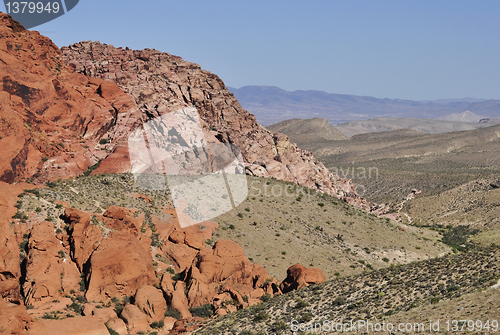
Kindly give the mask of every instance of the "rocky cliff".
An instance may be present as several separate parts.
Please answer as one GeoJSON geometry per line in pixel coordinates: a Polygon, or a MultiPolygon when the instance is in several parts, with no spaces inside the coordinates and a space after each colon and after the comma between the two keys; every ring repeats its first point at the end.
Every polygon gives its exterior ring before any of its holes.
{"type": "MultiPolygon", "coordinates": [[[[254,116],[242,108],[235,97],[228,90],[220,78],[197,65],[186,61],[179,57],[151,49],[139,50],[116,48],[110,45],[86,41],[62,48],[63,58],[70,67],[87,76],[112,81],[133,97],[137,105],[144,115],[151,119],[187,106],[195,106],[200,116],[208,141],[236,144],[241,151],[249,174],[290,181],[345,199],[351,203],[367,208],[367,203],[356,194],[352,181],[340,178],[329,172],[322,163],[316,160],[310,152],[301,149],[289,141],[286,135],[278,133],[273,134],[257,123],[254,116]]],[[[124,150],[118,150],[102,162],[97,172],[112,172],[117,165],[126,168],[127,153],[124,144],[118,145],[124,150]]]]}
{"type": "Polygon", "coordinates": [[[81,175],[90,166],[107,157],[119,139],[128,136],[130,129],[136,127],[141,115],[133,100],[112,82],[86,76],[68,71],[58,48],[47,38],[36,32],[28,31],[3,13],[0,17],[0,74],[1,78],[0,95],[0,144],[1,148],[0,173],[0,181],[11,183],[26,179],[35,179],[38,183],[81,175]],[[107,139],[114,139],[109,144],[107,139]]]}

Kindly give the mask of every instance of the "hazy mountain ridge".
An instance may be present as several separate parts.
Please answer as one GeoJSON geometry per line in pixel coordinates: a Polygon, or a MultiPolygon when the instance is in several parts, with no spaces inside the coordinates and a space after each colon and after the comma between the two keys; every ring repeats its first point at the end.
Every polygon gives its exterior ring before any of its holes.
{"type": "Polygon", "coordinates": [[[299,90],[292,92],[286,91],[277,87],[267,86],[245,86],[238,89],[229,87],[230,92],[234,94],[242,106],[254,114],[259,122],[265,126],[288,119],[301,118],[305,115],[329,119],[334,124],[356,120],[370,119],[376,117],[396,117],[427,118],[432,119],[454,113],[460,113],[468,110],[474,113],[490,118],[500,118],[500,100],[484,100],[469,98],[460,99],[442,100],[427,102],[398,99],[380,98],[342,94],[330,94],[322,91],[306,90],[299,90]]]}

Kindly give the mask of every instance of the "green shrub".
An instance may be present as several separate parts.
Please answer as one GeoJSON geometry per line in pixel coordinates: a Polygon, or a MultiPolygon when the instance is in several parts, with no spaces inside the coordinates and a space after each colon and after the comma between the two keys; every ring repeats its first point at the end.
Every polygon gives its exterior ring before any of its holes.
{"type": "Polygon", "coordinates": [[[270,294],[266,294],[260,297],[260,299],[261,301],[266,302],[270,300],[272,298],[270,294]]]}
{"type": "Polygon", "coordinates": [[[72,302],[74,303],[67,305],[67,308],[74,310],[76,314],[81,315],[83,311],[83,306],[80,304],[76,302],[72,302]]]}
{"type": "Polygon", "coordinates": [[[335,306],[340,306],[345,304],[346,303],[346,299],[342,297],[338,297],[334,299],[333,304],[335,306]]]}
{"type": "Polygon", "coordinates": [[[163,328],[164,326],[164,321],[157,321],[152,323],[151,322],[150,327],[154,329],[163,328]]]}
{"type": "Polygon", "coordinates": [[[84,176],[89,176],[94,170],[98,168],[101,162],[101,161],[100,159],[97,163],[91,166],[84,172],[84,176]]]}
{"type": "Polygon", "coordinates": [[[177,311],[173,309],[169,306],[168,307],[165,313],[165,317],[172,317],[176,319],[180,319],[181,317],[180,313],[177,311]]]}
{"type": "Polygon", "coordinates": [[[304,308],[308,306],[310,306],[308,305],[310,304],[305,301],[299,298],[300,299],[296,299],[296,303],[295,308],[300,309],[304,308]]]}
{"type": "Polygon", "coordinates": [[[107,325],[105,325],[110,335],[118,335],[120,334],[111,328],[106,324],[107,325]]]}
{"type": "Polygon", "coordinates": [[[18,210],[14,216],[11,217],[14,219],[22,219],[24,216],[24,212],[22,212],[18,210]]]}
{"type": "Polygon", "coordinates": [[[306,323],[312,320],[312,314],[308,313],[304,313],[298,321],[300,322],[298,323],[306,323]]]}
{"type": "Polygon", "coordinates": [[[452,228],[447,231],[445,231],[442,238],[442,242],[460,251],[462,251],[469,246],[468,240],[470,236],[478,233],[479,231],[475,229],[470,229],[470,227],[466,225],[463,225],[452,228]]]}
{"type": "Polygon", "coordinates": [[[253,321],[256,322],[260,322],[265,320],[269,318],[269,315],[264,311],[258,311],[254,316],[253,321]]]}
{"type": "Polygon", "coordinates": [[[280,320],[281,321],[278,321],[273,324],[273,328],[278,331],[283,331],[289,329],[289,326],[284,321],[280,320]]]}
{"type": "Polygon", "coordinates": [[[86,287],[85,276],[82,272],[81,277],[81,279],[79,285],[80,283],[80,290],[81,292],[85,292],[86,291],[86,287]]]}
{"type": "Polygon", "coordinates": [[[42,319],[52,319],[56,320],[59,319],[58,315],[54,312],[50,313],[45,313],[42,317],[42,319]]]}
{"type": "Polygon", "coordinates": [[[189,310],[193,316],[201,317],[206,318],[213,316],[214,312],[212,305],[208,304],[202,306],[190,308],[189,310]]]}

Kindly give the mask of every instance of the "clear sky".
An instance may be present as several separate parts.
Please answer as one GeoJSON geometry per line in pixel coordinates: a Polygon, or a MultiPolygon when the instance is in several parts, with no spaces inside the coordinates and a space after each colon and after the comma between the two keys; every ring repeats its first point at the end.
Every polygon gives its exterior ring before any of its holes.
{"type": "MultiPolygon", "coordinates": [[[[218,0],[181,1],[159,0],[80,0],[79,4],[68,14],[34,29],[49,37],[60,47],[83,40],[96,40],[106,43],[135,49],[152,48],[180,56],[220,76],[227,86],[264,85],[277,86],[287,90],[312,89],[329,92],[415,100],[470,97],[500,99],[500,1],[420,0],[326,1],[218,0]]],[[[0,8],[5,13],[3,2],[0,8]]]]}

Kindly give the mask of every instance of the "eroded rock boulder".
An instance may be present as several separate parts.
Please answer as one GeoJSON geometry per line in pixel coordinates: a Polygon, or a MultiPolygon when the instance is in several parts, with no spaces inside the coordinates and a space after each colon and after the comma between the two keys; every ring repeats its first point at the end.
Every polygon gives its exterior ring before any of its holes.
{"type": "Polygon", "coordinates": [[[134,303],[143,313],[147,316],[150,323],[155,322],[161,321],[165,316],[167,305],[162,292],[154,287],[149,285],[145,285],[140,287],[135,294],[134,303]]]}
{"type": "Polygon", "coordinates": [[[155,275],[150,252],[132,235],[114,230],[107,238],[103,239],[99,246],[92,255],[89,261],[90,268],[88,289],[85,296],[89,300],[99,301],[113,297],[129,296],[134,295],[138,288],[144,285],[153,285],[158,281],[155,275]]]}
{"type": "Polygon", "coordinates": [[[79,286],[80,274],[74,263],[71,262],[68,256],[61,246],[60,241],[55,238],[54,225],[50,222],[45,221],[32,227],[28,245],[26,273],[26,278],[24,288],[26,303],[28,305],[34,305],[38,303],[42,303],[48,300],[55,300],[66,292],[66,294],[73,290],[78,290],[79,286]]]}
{"type": "Polygon", "coordinates": [[[149,329],[149,325],[147,316],[141,312],[137,306],[131,304],[127,304],[123,309],[119,317],[124,320],[125,323],[130,334],[136,334],[140,332],[145,332],[149,329]]]}
{"type": "Polygon", "coordinates": [[[287,275],[286,279],[282,282],[280,287],[282,292],[285,293],[295,290],[303,288],[312,284],[318,284],[324,282],[326,278],[322,270],[318,268],[312,268],[306,269],[303,265],[299,264],[295,264],[287,269],[287,275]]]}

